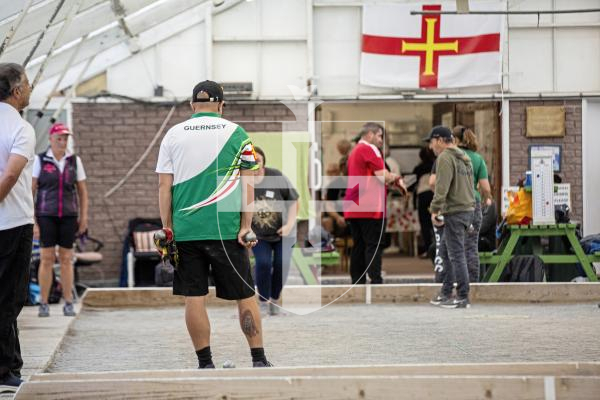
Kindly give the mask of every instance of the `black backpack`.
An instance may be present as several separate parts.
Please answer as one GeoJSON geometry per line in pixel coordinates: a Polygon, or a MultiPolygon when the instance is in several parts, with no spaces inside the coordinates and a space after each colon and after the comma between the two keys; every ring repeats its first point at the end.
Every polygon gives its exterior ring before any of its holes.
{"type": "Polygon", "coordinates": [[[545,273],[543,261],[538,256],[532,255],[521,255],[517,256],[514,256],[506,266],[501,276],[500,281],[505,282],[540,282],[544,281],[545,273]]]}

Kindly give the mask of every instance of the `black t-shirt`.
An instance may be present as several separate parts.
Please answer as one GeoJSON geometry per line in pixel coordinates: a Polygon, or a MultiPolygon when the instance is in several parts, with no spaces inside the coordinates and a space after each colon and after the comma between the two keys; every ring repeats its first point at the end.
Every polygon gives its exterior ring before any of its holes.
{"type": "MultiPolygon", "coordinates": [[[[287,221],[288,211],[290,204],[283,201],[296,201],[299,197],[297,192],[288,179],[278,170],[271,168],[265,168],[265,176],[261,183],[255,184],[255,201],[252,228],[259,240],[274,242],[282,238],[277,234],[277,230],[282,227],[283,221],[287,221]]],[[[296,235],[296,231],[294,228],[289,234],[290,238],[296,235]]]]}
{"type": "Polygon", "coordinates": [[[343,176],[339,176],[332,180],[326,191],[326,200],[333,201],[343,200],[345,195],[347,183],[347,177],[343,176]]]}
{"type": "Polygon", "coordinates": [[[412,174],[416,174],[416,182],[415,186],[418,185],[418,182],[423,175],[426,175],[431,173],[435,173],[434,168],[434,163],[436,162],[420,162],[414,169],[412,174]]]}

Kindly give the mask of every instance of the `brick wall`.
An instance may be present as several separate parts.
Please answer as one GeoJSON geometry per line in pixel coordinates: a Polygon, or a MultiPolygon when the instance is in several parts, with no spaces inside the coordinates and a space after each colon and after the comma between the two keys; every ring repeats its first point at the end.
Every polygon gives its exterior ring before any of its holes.
{"type": "MultiPolygon", "coordinates": [[[[104,198],[104,194],[120,181],[145,151],[170,110],[170,106],[150,105],[127,103],[74,103],[72,113],[77,153],[81,156],[86,171],[90,202],[90,235],[104,242],[103,261],[98,268],[86,268],[81,270],[81,280],[97,284],[114,284],[118,281],[122,254],[122,245],[128,221],[135,217],[159,217],[157,194],[157,177],[154,173],[161,137],[138,168],[120,188],[110,198],[104,198]]],[[[306,104],[299,104],[290,108],[280,103],[247,103],[227,104],[224,115],[228,119],[239,123],[249,132],[282,131],[282,121],[287,121],[285,130],[306,129],[306,104]]],[[[191,114],[189,105],[183,103],[176,110],[165,132],[172,126],[187,119],[191,114]]]]}
{"type": "Polygon", "coordinates": [[[572,205],[571,216],[573,220],[582,221],[583,212],[582,187],[582,104],[580,100],[554,100],[550,101],[510,101],[510,184],[515,185],[519,178],[523,177],[528,167],[528,147],[532,144],[562,144],[562,159],[560,175],[565,183],[571,183],[571,201],[572,205]],[[544,106],[564,106],[566,110],[565,136],[561,138],[526,138],[526,106],[544,106]]]}

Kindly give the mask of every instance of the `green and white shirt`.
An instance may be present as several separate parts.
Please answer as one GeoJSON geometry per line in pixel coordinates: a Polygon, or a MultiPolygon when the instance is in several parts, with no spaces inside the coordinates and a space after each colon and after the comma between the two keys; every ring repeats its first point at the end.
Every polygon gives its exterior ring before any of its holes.
{"type": "Polygon", "coordinates": [[[241,197],[240,169],[258,169],[253,146],[245,130],[236,124],[222,118],[216,113],[196,113],[190,119],[172,127],[163,138],[160,148],[156,170],[157,173],[173,174],[174,178],[172,190],[172,215],[174,235],[177,241],[236,239],[240,228],[241,197]]]}

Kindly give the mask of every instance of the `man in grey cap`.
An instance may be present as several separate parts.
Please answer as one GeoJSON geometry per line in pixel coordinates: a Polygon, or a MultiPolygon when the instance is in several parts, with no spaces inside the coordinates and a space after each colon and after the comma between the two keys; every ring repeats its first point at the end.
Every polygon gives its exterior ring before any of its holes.
{"type": "Polygon", "coordinates": [[[430,132],[425,141],[429,142],[432,149],[438,157],[436,163],[436,179],[434,197],[430,206],[432,221],[435,226],[445,225],[441,253],[446,271],[444,272],[442,290],[435,298],[431,300],[431,304],[438,305],[445,308],[466,308],[470,306],[469,297],[469,280],[465,252],[465,238],[468,229],[472,229],[473,214],[475,203],[472,166],[470,159],[464,152],[455,145],[453,135],[449,128],[441,126],[436,126],[430,132]],[[456,280],[457,286],[457,293],[456,298],[452,298],[453,285],[456,280]]]}

